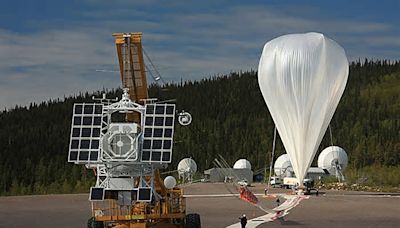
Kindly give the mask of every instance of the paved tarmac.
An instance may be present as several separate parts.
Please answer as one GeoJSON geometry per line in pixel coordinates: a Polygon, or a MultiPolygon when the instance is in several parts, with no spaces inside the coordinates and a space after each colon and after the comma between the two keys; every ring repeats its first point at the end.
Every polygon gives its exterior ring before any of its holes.
{"type": "MultiPolygon", "coordinates": [[[[318,196],[312,195],[309,200],[304,200],[282,220],[264,224],[258,227],[378,227],[400,227],[400,196],[359,192],[335,191],[329,191],[318,196]]],[[[9,197],[0,197],[0,227],[86,227],[87,220],[90,216],[90,205],[87,194],[72,194],[66,195],[27,196],[9,197]]],[[[236,193],[235,189],[230,185],[218,183],[199,183],[184,186],[187,197],[187,213],[194,212],[201,214],[202,228],[212,228],[225,227],[240,221],[238,217],[245,213],[250,218],[255,218],[266,213],[234,196],[228,196],[232,193],[236,193]]],[[[276,206],[275,199],[267,199],[260,196],[263,208],[272,208],[276,206]]],[[[249,188],[254,192],[260,194],[264,192],[264,186],[256,185],[249,188]]],[[[282,189],[272,189],[270,193],[283,193],[282,189]]]]}

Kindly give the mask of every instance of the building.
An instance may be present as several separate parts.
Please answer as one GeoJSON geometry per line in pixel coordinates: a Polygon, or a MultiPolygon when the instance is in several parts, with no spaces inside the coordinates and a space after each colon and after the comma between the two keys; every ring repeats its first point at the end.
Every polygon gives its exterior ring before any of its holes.
{"type": "Polygon", "coordinates": [[[247,180],[247,183],[251,184],[253,180],[253,171],[249,169],[243,169],[223,168],[212,168],[204,171],[205,178],[207,181],[214,182],[235,182],[243,180],[247,180]]]}

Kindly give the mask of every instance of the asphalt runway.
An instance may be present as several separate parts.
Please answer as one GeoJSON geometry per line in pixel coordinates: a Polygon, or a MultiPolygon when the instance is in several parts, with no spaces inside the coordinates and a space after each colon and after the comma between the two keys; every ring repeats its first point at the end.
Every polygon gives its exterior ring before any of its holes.
{"type": "MultiPolygon", "coordinates": [[[[310,199],[304,200],[283,219],[257,226],[262,227],[400,227],[400,196],[396,195],[340,191],[329,191],[324,194],[320,192],[319,196],[312,195],[310,199]]],[[[9,197],[0,197],[0,227],[86,227],[87,220],[90,216],[90,205],[87,194],[72,194],[66,195],[27,196],[9,197]]],[[[200,214],[203,228],[213,227],[211,228],[225,227],[239,222],[238,217],[245,213],[250,219],[261,216],[266,213],[234,196],[229,195],[236,192],[232,185],[217,183],[198,183],[183,187],[187,196],[187,213],[195,212],[200,214]]],[[[264,208],[274,208],[276,204],[275,199],[268,199],[259,197],[264,208]]],[[[262,194],[265,190],[261,184],[250,188],[255,193],[262,194]]],[[[270,193],[283,193],[282,189],[272,189],[270,193]]]]}

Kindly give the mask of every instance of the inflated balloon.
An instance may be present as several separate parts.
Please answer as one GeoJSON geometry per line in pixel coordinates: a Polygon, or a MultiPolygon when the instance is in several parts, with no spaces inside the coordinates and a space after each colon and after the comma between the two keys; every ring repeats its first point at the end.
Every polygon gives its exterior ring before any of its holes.
{"type": "Polygon", "coordinates": [[[292,34],[279,37],[265,44],[260,60],[258,70],[258,80],[261,91],[291,162],[294,171],[300,185],[303,185],[304,178],[311,164],[320,143],[343,93],[345,88],[348,76],[348,62],[343,48],[334,41],[318,33],[308,33],[304,34],[292,34]]]}

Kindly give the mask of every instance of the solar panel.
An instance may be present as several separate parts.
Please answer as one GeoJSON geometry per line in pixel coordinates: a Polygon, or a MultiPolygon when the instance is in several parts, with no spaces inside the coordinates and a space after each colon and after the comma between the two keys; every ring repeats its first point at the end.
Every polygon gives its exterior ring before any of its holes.
{"type": "Polygon", "coordinates": [[[103,201],[104,199],[105,194],[103,193],[105,193],[105,189],[103,188],[95,187],[91,187],[90,190],[90,195],[89,200],[92,201],[103,201]]]}
{"type": "Polygon", "coordinates": [[[68,161],[78,163],[86,163],[98,161],[99,155],[100,134],[102,126],[103,108],[103,104],[87,103],[81,104],[74,104],[73,114],[71,128],[71,133],[69,151],[68,161]]]}
{"type": "Polygon", "coordinates": [[[152,192],[152,188],[148,187],[141,187],[139,188],[138,189],[138,193],[137,200],[139,201],[150,202],[152,197],[151,190],[152,192]]]}
{"type": "Polygon", "coordinates": [[[142,148],[142,153],[141,160],[145,162],[171,163],[172,147],[174,126],[175,114],[175,104],[146,104],[146,111],[144,117],[144,130],[142,148]]]}

